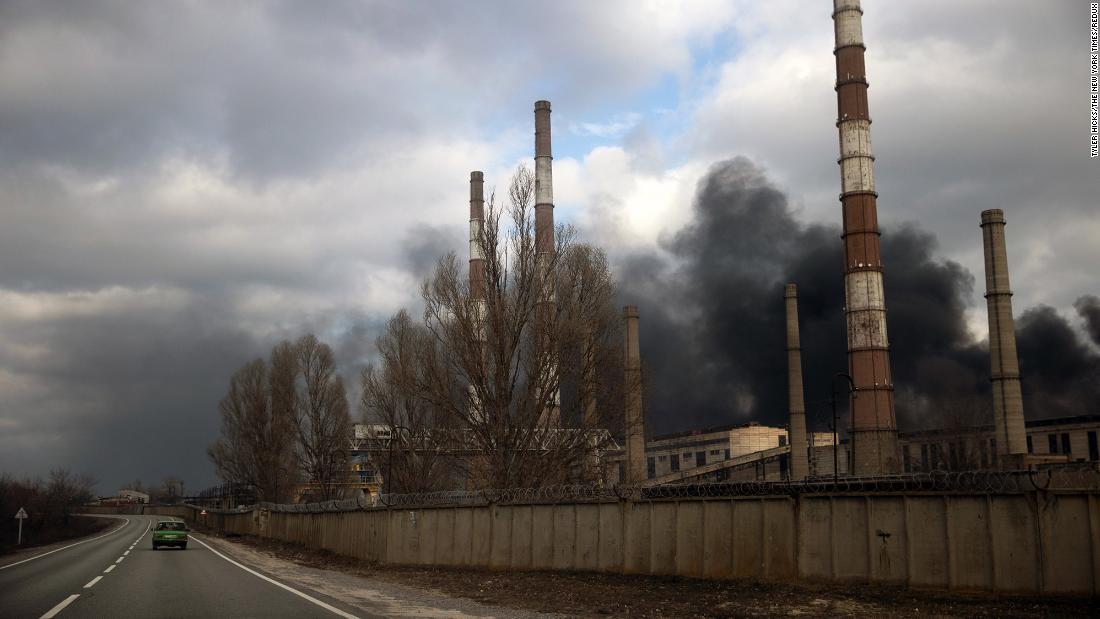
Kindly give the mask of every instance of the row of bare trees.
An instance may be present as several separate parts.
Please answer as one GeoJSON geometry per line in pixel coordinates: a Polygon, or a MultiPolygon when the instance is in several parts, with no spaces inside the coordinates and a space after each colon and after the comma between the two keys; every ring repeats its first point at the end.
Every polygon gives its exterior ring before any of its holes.
{"type": "Polygon", "coordinates": [[[257,358],[243,365],[231,377],[228,392],[219,405],[222,422],[222,437],[207,449],[219,476],[226,481],[252,486],[261,500],[283,502],[292,499],[303,484],[310,494],[322,499],[339,498],[341,485],[348,474],[347,448],[351,432],[351,422],[345,386],[338,373],[332,348],[307,334],[294,342],[284,341],[274,347],[268,360],[257,358]]]}
{"type": "Polygon", "coordinates": [[[119,490],[130,490],[150,495],[150,501],[155,503],[159,502],[174,503],[181,501],[185,496],[186,485],[184,480],[174,475],[169,475],[162,478],[160,484],[155,486],[147,486],[139,477],[121,486],[119,490]]]}
{"type": "Polygon", "coordinates": [[[84,534],[97,525],[92,519],[73,518],[83,504],[94,498],[95,478],[87,474],[76,474],[65,468],[51,470],[47,479],[28,478],[17,479],[6,474],[0,474],[0,512],[4,517],[0,526],[0,549],[16,545],[18,523],[13,517],[20,508],[24,508],[29,515],[22,528],[23,543],[27,545],[42,544],[84,534]]]}
{"type": "Polygon", "coordinates": [[[522,165],[511,178],[506,204],[499,204],[492,192],[486,202],[484,224],[473,240],[485,260],[484,294],[471,285],[464,262],[452,252],[442,256],[421,291],[424,308],[423,321],[414,321],[404,309],[395,315],[377,340],[378,360],[363,371],[361,409],[366,420],[393,428],[392,450],[381,461],[390,492],[416,492],[456,486],[532,487],[598,476],[592,458],[607,446],[608,434],[591,430],[622,428],[622,375],[621,322],[614,305],[613,283],[605,254],[597,248],[578,242],[571,226],[558,226],[550,264],[537,260],[533,174],[522,165]],[[548,287],[553,293],[550,313],[545,310],[548,287]]]}

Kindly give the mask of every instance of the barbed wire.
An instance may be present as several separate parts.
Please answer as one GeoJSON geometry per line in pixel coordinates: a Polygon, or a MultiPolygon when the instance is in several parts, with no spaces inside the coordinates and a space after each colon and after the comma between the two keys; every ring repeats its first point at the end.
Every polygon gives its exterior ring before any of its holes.
{"type": "Polygon", "coordinates": [[[966,471],[936,471],[872,477],[820,477],[801,480],[768,481],[760,480],[689,483],[648,486],[570,484],[528,488],[436,491],[423,493],[360,495],[354,498],[301,504],[282,504],[263,502],[230,509],[206,509],[215,513],[244,513],[259,510],[292,513],[321,513],[372,510],[499,505],[525,505],[630,501],[638,502],[696,498],[751,497],[839,494],[895,494],[929,492],[984,494],[1019,493],[1037,491],[1100,491],[1100,470],[1093,462],[1013,471],[978,470],[966,471]]]}

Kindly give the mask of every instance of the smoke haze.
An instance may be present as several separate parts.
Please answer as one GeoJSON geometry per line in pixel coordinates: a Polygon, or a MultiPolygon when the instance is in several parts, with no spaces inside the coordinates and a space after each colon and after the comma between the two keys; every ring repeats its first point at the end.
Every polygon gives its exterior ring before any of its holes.
{"type": "MultiPolygon", "coordinates": [[[[642,346],[647,379],[647,418],[654,433],[750,421],[783,425],[787,420],[784,283],[797,283],[807,406],[810,427],[824,428],[831,377],[847,368],[843,306],[842,245],[839,226],[799,223],[785,197],[754,162],[740,157],[715,164],[698,184],[691,222],[663,240],[662,250],[628,256],[619,268],[622,302],[640,305],[642,346]]],[[[957,263],[936,257],[936,238],[913,224],[884,229],[882,246],[890,340],[900,429],[989,421],[988,387],[989,365],[987,342],[977,342],[966,327],[965,311],[975,297],[975,276],[957,263]]],[[[1029,418],[1084,414],[1090,401],[1096,401],[1100,355],[1077,335],[1068,321],[1047,306],[1023,311],[1017,326],[1026,410],[1029,418]]],[[[1094,340],[1100,326],[1100,300],[1083,296],[1076,306],[1094,340]]],[[[975,244],[981,239],[975,222],[975,244]]]]}

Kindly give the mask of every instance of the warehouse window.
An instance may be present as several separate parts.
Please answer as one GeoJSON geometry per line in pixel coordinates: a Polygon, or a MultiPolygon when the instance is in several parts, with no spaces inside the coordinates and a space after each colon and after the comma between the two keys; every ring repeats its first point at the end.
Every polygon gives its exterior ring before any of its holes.
{"type": "Polygon", "coordinates": [[[1034,449],[1033,444],[1032,437],[1031,435],[1027,435],[1026,440],[1027,448],[1027,452],[1030,453],[1034,453],[1034,449]]]}
{"type": "Polygon", "coordinates": [[[695,453],[696,466],[702,466],[706,464],[706,451],[700,451],[695,453]]]}
{"type": "Polygon", "coordinates": [[[672,457],[670,460],[670,471],[676,472],[680,470],[680,462],[678,458],[672,457]]]}
{"type": "Polygon", "coordinates": [[[1062,453],[1068,455],[1072,454],[1071,453],[1070,437],[1068,433],[1061,434],[1062,453]]]}
{"type": "Polygon", "coordinates": [[[656,465],[654,457],[647,457],[647,478],[654,478],[656,475],[656,465]]]}
{"type": "Polygon", "coordinates": [[[1048,452],[1052,454],[1057,454],[1058,450],[1057,435],[1055,434],[1048,434],[1048,452]]]}

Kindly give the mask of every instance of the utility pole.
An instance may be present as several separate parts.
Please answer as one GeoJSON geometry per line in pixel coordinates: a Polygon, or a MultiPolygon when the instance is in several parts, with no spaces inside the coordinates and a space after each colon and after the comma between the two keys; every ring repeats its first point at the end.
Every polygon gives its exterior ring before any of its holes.
{"type": "MultiPolygon", "coordinates": [[[[836,378],[841,377],[845,378],[847,382],[848,392],[853,400],[857,396],[857,389],[853,379],[848,373],[838,372],[833,377],[831,385],[831,398],[833,437],[834,443],[833,448],[834,454],[834,487],[838,484],[839,469],[838,468],[838,452],[839,446],[838,435],[837,412],[836,404],[837,400],[836,378]]],[[[851,471],[851,463],[854,459],[855,442],[853,439],[852,449],[853,451],[852,456],[849,460],[849,471],[851,471]]]]}

